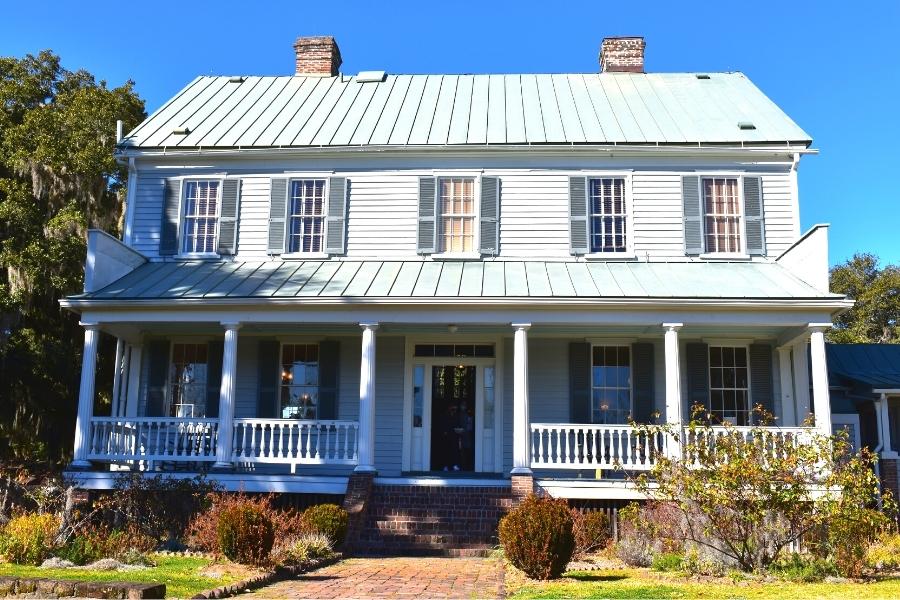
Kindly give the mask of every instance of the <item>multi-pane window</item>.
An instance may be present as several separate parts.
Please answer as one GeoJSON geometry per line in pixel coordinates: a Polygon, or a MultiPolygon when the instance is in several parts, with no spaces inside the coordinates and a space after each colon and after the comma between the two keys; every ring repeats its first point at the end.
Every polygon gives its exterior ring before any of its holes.
{"type": "Polygon", "coordinates": [[[288,226],[288,252],[295,253],[309,253],[322,252],[324,248],[325,218],[325,179],[308,179],[306,180],[295,180],[291,182],[289,203],[288,226]]]}
{"type": "Polygon", "coordinates": [[[219,195],[219,181],[206,181],[186,180],[184,184],[184,203],[183,252],[188,254],[201,253],[216,253],[219,195]]]}
{"type": "Polygon", "coordinates": [[[629,346],[592,346],[592,384],[591,417],[593,423],[608,424],[626,424],[631,414],[631,359],[629,346]]]}
{"type": "Polygon", "coordinates": [[[170,391],[167,414],[172,417],[203,417],[206,413],[208,347],[206,343],[175,343],[172,347],[172,358],[170,366],[170,391]]]}
{"type": "Polygon", "coordinates": [[[703,184],[704,227],[705,231],[705,248],[707,253],[736,253],[741,252],[741,209],[737,178],[703,178],[703,184]]]}
{"type": "Polygon", "coordinates": [[[318,344],[283,344],[281,358],[282,371],[280,400],[281,406],[281,417],[291,419],[316,419],[319,393],[319,349],[318,344]]]}
{"type": "Polygon", "coordinates": [[[439,205],[441,241],[440,252],[470,252],[475,250],[475,180],[471,178],[440,178],[439,183],[439,205]]]}
{"type": "Polygon", "coordinates": [[[627,220],[625,194],[625,181],[621,178],[596,178],[590,180],[589,194],[590,220],[590,245],[591,252],[625,252],[627,248],[627,220]]]}
{"type": "Polygon", "coordinates": [[[710,346],[709,351],[710,385],[710,412],[716,421],[727,422],[741,426],[750,424],[749,381],[748,353],[746,347],[722,347],[710,346]]]}

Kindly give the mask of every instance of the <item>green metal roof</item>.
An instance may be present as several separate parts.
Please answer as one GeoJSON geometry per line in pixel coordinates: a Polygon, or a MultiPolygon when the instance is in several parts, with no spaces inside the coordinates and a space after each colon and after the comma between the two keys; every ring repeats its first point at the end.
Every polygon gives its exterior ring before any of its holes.
{"type": "Polygon", "coordinates": [[[829,344],[826,346],[829,374],[832,384],[857,383],[877,389],[900,389],[900,344],[829,344]]]}
{"type": "Polygon", "coordinates": [[[360,81],[353,77],[240,77],[202,76],[193,81],[134,130],[120,143],[123,148],[262,148],[393,146],[608,144],[796,144],[809,145],[811,138],[742,73],[731,73],[625,73],[466,75],[389,75],[382,81],[360,81]]]}
{"type": "Polygon", "coordinates": [[[491,298],[698,298],[721,299],[839,299],[843,297],[820,292],[797,278],[779,264],[746,262],[688,263],[506,261],[329,261],[191,262],[154,262],[143,265],[117,281],[98,291],[69,297],[69,301],[90,300],[101,301],[187,299],[228,299],[343,298],[390,299],[491,298]]]}

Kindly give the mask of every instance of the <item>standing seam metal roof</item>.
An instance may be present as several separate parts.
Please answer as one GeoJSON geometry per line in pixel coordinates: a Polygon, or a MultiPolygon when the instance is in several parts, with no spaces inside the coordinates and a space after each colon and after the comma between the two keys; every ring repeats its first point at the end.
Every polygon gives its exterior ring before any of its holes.
{"type": "Polygon", "coordinates": [[[388,75],[383,82],[359,82],[353,77],[198,77],[129,134],[120,145],[127,148],[341,147],[346,146],[421,146],[513,144],[719,144],[810,143],[810,138],[742,73],[712,73],[704,80],[691,73],[595,73],[589,74],[437,75],[388,75]],[[740,122],[751,122],[756,129],[740,129],[740,122]],[[188,134],[172,133],[177,128],[187,128],[188,134]]]}

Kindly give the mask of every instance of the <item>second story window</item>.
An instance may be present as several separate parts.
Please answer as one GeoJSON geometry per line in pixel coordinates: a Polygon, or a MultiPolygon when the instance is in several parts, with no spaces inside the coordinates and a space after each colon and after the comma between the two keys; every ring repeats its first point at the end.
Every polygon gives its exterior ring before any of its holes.
{"type": "Polygon", "coordinates": [[[703,178],[702,183],[705,243],[705,252],[710,253],[738,253],[742,251],[741,232],[741,209],[737,178],[703,178]]]}
{"type": "Polygon", "coordinates": [[[319,391],[319,344],[283,344],[281,360],[282,369],[281,384],[281,418],[312,420],[317,419],[319,391]]]}
{"type": "Polygon", "coordinates": [[[202,254],[215,253],[217,249],[217,236],[219,208],[219,194],[220,186],[218,181],[205,181],[187,180],[184,184],[184,232],[182,238],[182,251],[186,254],[202,254]]]}
{"type": "Polygon", "coordinates": [[[439,183],[439,189],[440,245],[439,252],[456,253],[471,252],[475,251],[475,226],[476,220],[475,197],[475,178],[440,178],[439,183]]]}
{"type": "Polygon", "coordinates": [[[614,252],[625,252],[627,248],[627,220],[625,196],[625,181],[621,178],[596,178],[590,180],[589,196],[590,220],[590,249],[591,253],[614,252]]]}
{"type": "Polygon", "coordinates": [[[288,222],[288,253],[318,253],[324,251],[325,215],[325,179],[320,179],[292,180],[290,189],[288,222]]]}

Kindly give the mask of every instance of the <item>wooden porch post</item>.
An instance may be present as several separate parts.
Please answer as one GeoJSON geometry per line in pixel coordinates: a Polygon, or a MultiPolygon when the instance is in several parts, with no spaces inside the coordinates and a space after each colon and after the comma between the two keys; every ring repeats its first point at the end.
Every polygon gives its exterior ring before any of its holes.
{"type": "Polygon", "coordinates": [[[673,429],[673,436],[668,438],[669,443],[666,450],[668,458],[677,459],[681,457],[682,422],[682,399],[678,332],[683,327],[683,323],[662,323],[665,330],[665,347],[666,413],[665,418],[666,424],[673,429]]]}
{"type": "Polygon", "coordinates": [[[792,373],[792,369],[791,346],[783,346],[776,347],[778,357],[781,400],[781,424],[784,426],[797,426],[801,424],[801,420],[796,413],[796,406],[794,398],[794,387],[792,373]]]}
{"type": "Polygon", "coordinates": [[[890,428],[888,396],[886,393],[882,392],[876,408],[876,415],[879,427],[879,435],[882,445],[881,458],[887,458],[894,459],[898,457],[898,453],[893,450],[890,428]]]}
{"type": "Polygon", "coordinates": [[[232,458],[232,452],[236,373],[238,332],[241,326],[239,322],[223,322],[225,333],[219,407],[219,415],[215,469],[229,469],[233,467],[232,458]]]}
{"type": "Polygon", "coordinates": [[[830,400],[824,332],[832,324],[810,324],[811,365],[813,389],[813,400],[815,416],[815,425],[821,435],[832,435],[830,400]]]}
{"type": "Polygon", "coordinates": [[[510,474],[517,475],[528,475],[532,473],[530,466],[531,461],[530,450],[531,444],[529,410],[528,365],[527,333],[531,323],[513,323],[512,326],[515,330],[514,337],[514,370],[513,407],[514,414],[513,423],[513,468],[510,474]]]}
{"type": "Polygon", "coordinates": [[[85,331],[83,357],[74,442],[73,460],[70,467],[79,468],[90,468],[90,463],[87,459],[89,452],[91,420],[92,416],[95,387],[96,364],[97,352],[100,332],[98,323],[81,323],[85,331]]]}
{"type": "Polygon", "coordinates": [[[375,333],[378,327],[378,323],[359,323],[363,330],[362,337],[360,381],[360,399],[358,445],[358,463],[354,471],[362,473],[372,473],[376,472],[375,463],[375,406],[376,346],[375,333]]]}

